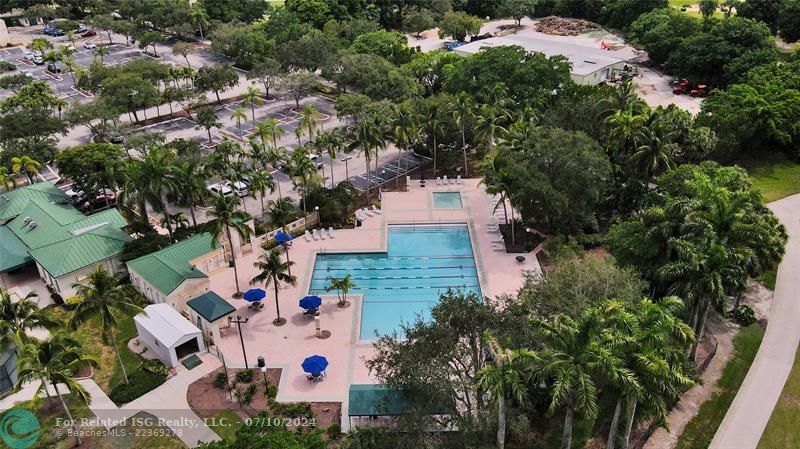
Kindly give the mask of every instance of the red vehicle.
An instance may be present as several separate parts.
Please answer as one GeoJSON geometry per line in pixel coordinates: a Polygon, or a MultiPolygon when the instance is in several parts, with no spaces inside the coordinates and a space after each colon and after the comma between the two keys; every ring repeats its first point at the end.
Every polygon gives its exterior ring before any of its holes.
{"type": "Polygon", "coordinates": [[[698,84],[695,89],[693,89],[689,92],[692,97],[699,97],[703,98],[708,96],[709,92],[707,86],[703,84],[698,84]]]}
{"type": "Polygon", "coordinates": [[[97,32],[93,29],[89,29],[80,36],[85,37],[92,37],[97,35],[97,32]]]}

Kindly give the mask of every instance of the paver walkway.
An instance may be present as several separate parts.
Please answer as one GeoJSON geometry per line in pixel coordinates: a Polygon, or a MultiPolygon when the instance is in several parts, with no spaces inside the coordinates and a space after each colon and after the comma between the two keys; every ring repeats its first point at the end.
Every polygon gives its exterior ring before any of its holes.
{"type": "Polygon", "coordinates": [[[751,449],[757,446],[793,365],[800,335],[800,308],[797,283],[800,278],[800,195],[794,195],[769,204],[768,206],[786,227],[789,237],[785,255],[778,271],[768,326],[758,353],[745,379],[715,436],[710,445],[711,449],[751,449]]]}
{"type": "Polygon", "coordinates": [[[217,369],[221,364],[215,357],[209,354],[202,354],[203,363],[191,371],[180,366],[178,374],[157,388],[137,399],[118,408],[92,379],[79,382],[90,392],[92,399],[89,407],[99,420],[101,425],[109,429],[119,424],[124,420],[142,411],[152,414],[161,420],[160,424],[171,429],[180,440],[190,448],[195,446],[200,442],[208,442],[221,440],[219,436],[205,425],[203,420],[194,413],[189,406],[186,397],[188,386],[195,381],[217,369]]]}

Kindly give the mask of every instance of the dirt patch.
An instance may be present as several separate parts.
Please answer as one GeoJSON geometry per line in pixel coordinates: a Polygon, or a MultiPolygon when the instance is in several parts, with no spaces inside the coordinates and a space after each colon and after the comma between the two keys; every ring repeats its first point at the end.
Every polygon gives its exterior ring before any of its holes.
{"type": "Polygon", "coordinates": [[[589,30],[600,29],[599,25],[589,21],[584,20],[554,16],[549,16],[541,19],[535,24],[535,30],[539,32],[552,35],[569,36],[576,36],[589,30]]]}
{"type": "MultiPolygon", "coordinates": [[[[248,404],[240,404],[234,392],[233,399],[228,389],[219,389],[214,386],[214,379],[223,369],[219,368],[189,385],[187,392],[187,400],[191,409],[201,418],[210,418],[224,410],[232,410],[242,418],[253,417],[266,409],[271,416],[271,400],[267,397],[262,373],[254,370],[254,376],[252,382],[246,383],[238,382],[234,388],[243,391],[250,384],[257,386],[252,401],[248,404]]],[[[341,402],[311,402],[310,406],[318,428],[325,429],[334,423],[339,423],[341,412],[341,402]]],[[[279,388],[281,369],[267,369],[267,384],[274,385],[279,388]]],[[[231,379],[235,379],[236,373],[243,370],[228,370],[231,379]]],[[[278,412],[273,416],[281,416],[278,412]]]]}

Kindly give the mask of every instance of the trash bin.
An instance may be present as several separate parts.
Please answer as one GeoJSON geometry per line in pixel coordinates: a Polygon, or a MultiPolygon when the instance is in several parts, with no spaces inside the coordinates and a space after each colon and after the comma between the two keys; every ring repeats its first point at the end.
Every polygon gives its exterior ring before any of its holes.
{"type": "Polygon", "coordinates": [[[361,227],[362,225],[362,221],[359,219],[357,219],[356,222],[356,227],[361,227]]]}

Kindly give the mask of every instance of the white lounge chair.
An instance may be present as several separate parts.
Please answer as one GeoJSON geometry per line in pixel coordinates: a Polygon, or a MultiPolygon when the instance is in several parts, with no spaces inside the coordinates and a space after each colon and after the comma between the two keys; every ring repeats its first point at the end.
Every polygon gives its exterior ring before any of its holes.
{"type": "Polygon", "coordinates": [[[446,185],[449,183],[447,175],[444,175],[442,181],[443,179],[443,184],[446,185]]]}
{"type": "Polygon", "coordinates": [[[437,177],[436,180],[436,185],[442,185],[442,181],[441,177],[437,177]]]}
{"type": "Polygon", "coordinates": [[[311,237],[309,232],[305,232],[304,235],[306,242],[310,242],[311,241],[311,237]]]}
{"type": "Polygon", "coordinates": [[[319,240],[317,235],[315,231],[316,230],[311,230],[311,235],[314,241],[315,241],[319,240]]]}
{"type": "Polygon", "coordinates": [[[372,211],[377,214],[379,215],[382,214],[382,210],[376,207],[378,206],[374,205],[372,207],[372,211]]]}
{"type": "Polygon", "coordinates": [[[327,229],[327,233],[329,238],[334,239],[334,229],[332,226],[327,229]]]}
{"type": "Polygon", "coordinates": [[[460,185],[463,184],[463,180],[461,176],[462,175],[457,175],[456,182],[456,184],[460,185]]]}
{"type": "Polygon", "coordinates": [[[363,209],[363,210],[366,215],[371,217],[375,215],[370,209],[366,208],[363,209]]]}
{"type": "Polygon", "coordinates": [[[321,229],[317,229],[316,231],[320,239],[321,240],[325,240],[325,237],[321,229]]]}

